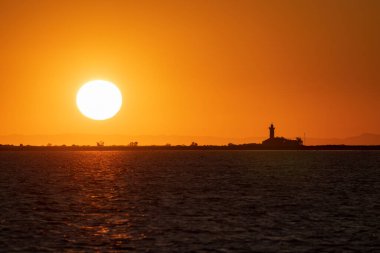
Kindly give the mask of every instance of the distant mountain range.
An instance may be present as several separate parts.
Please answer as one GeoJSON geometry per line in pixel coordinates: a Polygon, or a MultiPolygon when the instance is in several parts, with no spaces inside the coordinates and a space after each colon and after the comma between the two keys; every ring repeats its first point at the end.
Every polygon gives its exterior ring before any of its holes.
{"type": "MultiPolygon", "coordinates": [[[[55,145],[96,145],[96,142],[100,141],[104,141],[106,145],[127,145],[131,142],[137,141],[140,145],[163,145],[167,144],[176,145],[190,145],[190,143],[194,141],[201,145],[226,145],[229,143],[239,144],[248,143],[260,143],[268,137],[231,138],[200,136],[202,137],[186,136],[162,135],[153,136],[153,135],[130,136],[126,135],[110,135],[80,134],[62,134],[60,135],[8,135],[0,136],[0,144],[10,144],[17,145],[21,144],[26,145],[46,145],[50,144],[55,145]]],[[[375,134],[366,133],[361,135],[347,138],[306,138],[305,145],[337,145],[341,144],[346,145],[380,145],[380,134],[375,134]]]]}
{"type": "Polygon", "coordinates": [[[361,135],[352,137],[344,138],[307,138],[306,141],[306,145],[331,145],[335,144],[352,145],[380,145],[380,135],[378,134],[374,134],[366,133],[361,135]]]}

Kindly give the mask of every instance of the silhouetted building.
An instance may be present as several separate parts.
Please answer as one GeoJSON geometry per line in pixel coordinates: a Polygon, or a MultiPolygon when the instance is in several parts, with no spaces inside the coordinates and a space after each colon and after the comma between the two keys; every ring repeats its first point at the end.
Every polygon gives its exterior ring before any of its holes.
{"type": "Polygon", "coordinates": [[[269,138],[272,139],[275,137],[275,128],[273,124],[274,123],[272,123],[269,128],[270,133],[269,138]]]}
{"type": "Polygon", "coordinates": [[[287,139],[283,137],[275,137],[275,128],[273,124],[271,124],[269,128],[269,139],[263,141],[262,144],[266,146],[282,148],[291,147],[295,147],[302,146],[303,144],[303,142],[301,138],[296,138],[296,140],[293,140],[287,139]]]}

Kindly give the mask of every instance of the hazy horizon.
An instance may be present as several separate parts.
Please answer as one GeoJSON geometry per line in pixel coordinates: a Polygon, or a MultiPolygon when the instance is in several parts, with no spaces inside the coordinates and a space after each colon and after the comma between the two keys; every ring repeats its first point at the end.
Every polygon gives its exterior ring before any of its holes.
{"type": "MultiPolygon", "coordinates": [[[[254,143],[260,143],[269,137],[265,136],[231,137],[230,138],[214,136],[190,136],[168,135],[139,135],[103,134],[66,134],[44,135],[32,135],[12,134],[10,135],[0,135],[0,145],[33,145],[44,146],[48,144],[55,145],[96,145],[96,142],[100,141],[104,141],[106,145],[127,145],[131,142],[137,141],[140,145],[164,145],[168,144],[175,145],[188,145],[194,141],[201,145],[226,145],[229,143],[237,144],[254,143]]],[[[306,140],[305,145],[337,145],[341,144],[348,145],[380,145],[380,134],[364,133],[359,135],[342,138],[318,138],[306,136],[306,140]]],[[[292,137],[282,136],[291,139],[295,139],[296,136],[292,137]]],[[[303,139],[303,136],[298,136],[303,139]]]]}

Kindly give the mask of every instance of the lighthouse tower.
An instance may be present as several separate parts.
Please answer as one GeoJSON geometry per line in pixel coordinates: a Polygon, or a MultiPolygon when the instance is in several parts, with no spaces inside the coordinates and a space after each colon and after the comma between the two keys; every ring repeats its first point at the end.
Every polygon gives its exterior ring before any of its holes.
{"type": "Polygon", "coordinates": [[[269,138],[272,139],[275,137],[275,128],[273,124],[271,124],[269,128],[269,132],[270,132],[269,138]]]}

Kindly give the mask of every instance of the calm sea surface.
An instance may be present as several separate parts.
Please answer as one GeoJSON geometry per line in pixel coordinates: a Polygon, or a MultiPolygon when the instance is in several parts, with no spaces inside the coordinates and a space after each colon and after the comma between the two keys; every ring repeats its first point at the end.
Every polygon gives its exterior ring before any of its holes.
{"type": "Polygon", "coordinates": [[[0,252],[20,251],[25,252],[61,251],[80,252],[98,251],[147,252],[380,252],[380,151],[154,151],[86,152],[77,151],[37,152],[0,152],[0,252]]]}

